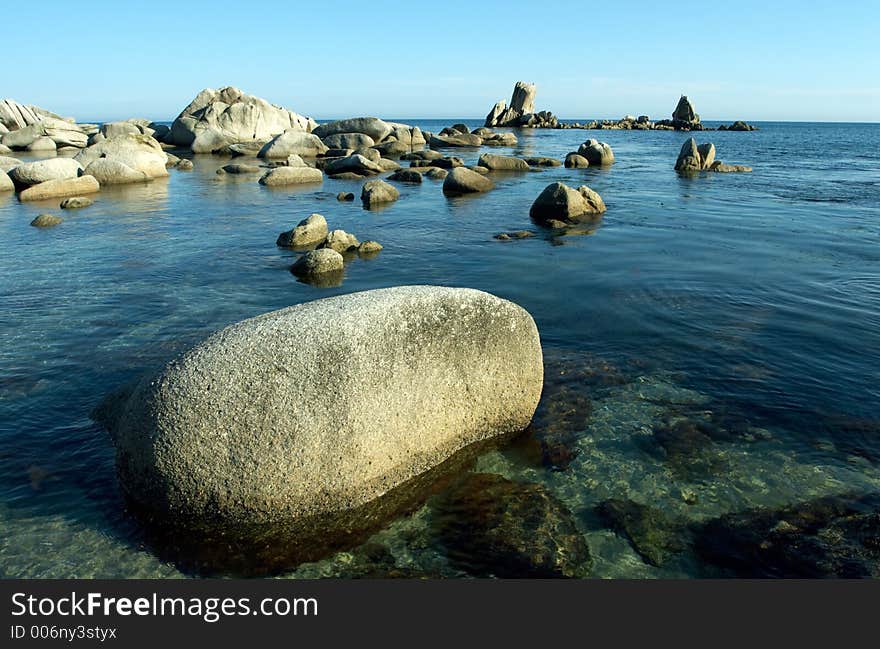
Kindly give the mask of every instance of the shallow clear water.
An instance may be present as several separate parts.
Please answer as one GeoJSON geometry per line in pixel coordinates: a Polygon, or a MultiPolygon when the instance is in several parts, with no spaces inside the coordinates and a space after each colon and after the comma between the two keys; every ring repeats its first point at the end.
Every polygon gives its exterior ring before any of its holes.
{"type": "MultiPolygon", "coordinates": [[[[693,552],[684,551],[660,568],[644,561],[624,535],[596,519],[595,505],[614,497],[649,505],[692,524],[757,507],[777,508],[824,496],[880,494],[880,125],[763,123],[760,131],[696,133],[698,141],[712,140],[724,162],[752,165],[754,173],[679,177],[671,168],[686,134],[657,131],[524,130],[517,147],[489,152],[562,157],[590,136],[611,143],[618,162],[609,169],[552,169],[497,177],[494,192],[447,200],[438,181],[401,187],[401,200],[378,212],[335,200],[338,191],[358,191],[361,183],[326,179],[318,188],[269,190],[251,178],[218,178],[214,172],[226,159],[196,155],[195,168],[143,186],[102,190],[92,208],[61,212],[56,203],[20,204],[13,195],[0,194],[0,456],[0,577],[172,576],[181,574],[143,545],[138,526],[126,516],[115,481],[109,437],[88,416],[106,393],[232,322],[295,303],[352,291],[403,284],[426,283],[481,288],[521,304],[535,316],[547,354],[548,394],[558,387],[589,401],[589,413],[567,425],[564,446],[572,459],[562,470],[530,457],[521,444],[483,456],[476,468],[547,487],[571,512],[594,557],[591,576],[697,576],[717,573],[693,552]],[[314,211],[323,214],[331,225],[385,245],[378,258],[351,260],[340,287],[320,288],[301,283],[287,271],[296,254],[274,246],[277,235],[314,211]],[[495,241],[498,232],[533,228],[528,207],[544,186],[554,181],[590,186],[603,196],[609,210],[591,235],[495,241]],[[669,429],[670,417],[692,421],[714,417],[710,469],[696,476],[676,465],[678,446],[657,447],[654,431],[669,429]],[[28,227],[32,217],[47,210],[64,217],[62,225],[45,230],[28,227]],[[565,378],[586,368],[590,377],[567,385],[565,378]]],[[[430,506],[376,534],[394,566],[428,574],[461,575],[429,532],[430,506]]],[[[298,576],[355,574],[356,551],[298,568],[298,576]]],[[[445,123],[411,121],[436,132],[445,123]]],[[[473,163],[480,152],[453,152],[473,163]]],[[[687,451],[685,468],[701,462],[687,451]]]]}

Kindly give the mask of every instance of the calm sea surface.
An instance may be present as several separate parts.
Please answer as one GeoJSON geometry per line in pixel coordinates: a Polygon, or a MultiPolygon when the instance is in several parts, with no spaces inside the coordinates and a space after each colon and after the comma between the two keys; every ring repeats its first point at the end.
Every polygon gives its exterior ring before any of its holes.
{"type": "MultiPolygon", "coordinates": [[[[714,141],[720,160],[753,166],[754,173],[680,177],[671,169],[686,134],[657,131],[524,130],[516,148],[493,153],[562,157],[590,137],[610,142],[618,161],[610,169],[551,169],[496,178],[497,189],[482,195],[448,200],[437,181],[401,187],[401,200],[378,212],[335,200],[339,191],[359,192],[360,182],[327,180],[317,188],[271,190],[251,178],[218,177],[214,171],[228,159],[196,155],[195,169],[144,185],[102,191],[91,208],[61,212],[56,204],[20,204],[13,194],[0,197],[0,577],[142,577],[182,575],[174,564],[158,559],[125,509],[115,480],[111,441],[88,415],[107,393],[232,322],[296,303],[353,291],[416,283],[475,287],[515,301],[535,316],[545,349],[548,376],[545,400],[532,437],[479,458],[474,469],[537,485],[566,509],[592,554],[591,577],[687,577],[727,575],[880,575],[876,536],[880,487],[880,125],[760,123],[760,131],[696,133],[697,141],[714,141]],[[297,254],[275,247],[276,236],[313,212],[324,214],[330,225],[385,245],[379,257],[351,261],[342,286],[324,289],[299,282],[287,271],[297,254]],[[602,195],[609,210],[590,234],[556,237],[529,222],[529,206],[545,185],[555,181],[590,186],[602,195]],[[751,547],[773,546],[782,524],[792,527],[787,548],[756,559],[751,547]],[[61,226],[44,230],[28,226],[33,217],[47,210],[65,218],[61,226]],[[494,233],[526,229],[539,233],[528,240],[496,241],[494,233]],[[735,539],[724,555],[714,534],[735,539]],[[799,523],[786,513],[791,507],[807,508],[799,523]]],[[[299,576],[394,573],[464,576],[481,572],[453,559],[429,504],[373,536],[368,551],[342,552],[288,574],[299,576]]],[[[434,132],[451,122],[408,120],[434,132]]],[[[480,151],[453,151],[473,164],[480,151]]]]}

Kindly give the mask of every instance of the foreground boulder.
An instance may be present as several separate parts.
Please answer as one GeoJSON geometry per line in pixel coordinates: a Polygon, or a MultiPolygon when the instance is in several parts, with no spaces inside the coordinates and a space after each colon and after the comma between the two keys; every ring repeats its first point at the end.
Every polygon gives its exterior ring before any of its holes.
{"type": "Polygon", "coordinates": [[[195,152],[210,152],[232,144],[253,141],[265,142],[289,129],[310,132],[317,124],[311,119],[255,96],[249,95],[234,87],[230,86],[217,90],[208,88],[199,93],[174,121],[167,137],[167,142],[180,146],[190,147],[195,152]]]}
{"type": "Polygon", "coordinates": [[[445,195],[458,195],[483,192],[490,190],[494,187],[494,183],[489,179],[479,173],[464,167],[455,167],[449,173],[444,181],[442,189],[445,195]]]}
{"type": "MultiPolygon", "coordinates": [[[[94,414],[111,432],[121,487],[138,509],[198,542],[208,542],[207,535],[184,534],[184,530],[220,530],[225,545],[252,538],[255,528],[283,526],[285,548],[296,545],[297,534],[333,534],[322,516],[334,516],[340,525],[362,524],[355,511],[435,467],[469,445],[526,428],[533,415],[542,389],[543,367],[539,335],[532,317],[519,306],[481,291],[447,287],[407,286],[343,295],[275,311],[227,327],[171,362],[157,374],[110,398],[94,414]]],[[[314,253],[339,254],[327,248],[314,253]]]]}
{"type": "Polygon", "coordinates": [[[530,217],[539,222],[545,223],[553,221],[559,221],[565,223],[573,223],[585,217],[591,217],[604,213],[607,209],[600,195],[585,185],[576,190],[560,182],[549,184],[536,199],[530,209],[530,217]]]}
{"type": "Polygon", "coordinates": [[[35,201],[94,193],[100,190],[100,185],[94,177],[88,175],[84,175],[73,179],[51,180],[30,187],[19,194],[19,201],[35,201]]]}

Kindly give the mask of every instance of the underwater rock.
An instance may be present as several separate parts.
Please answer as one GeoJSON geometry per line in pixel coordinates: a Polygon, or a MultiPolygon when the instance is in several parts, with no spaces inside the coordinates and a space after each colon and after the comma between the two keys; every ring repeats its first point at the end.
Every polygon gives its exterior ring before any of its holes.
{"type": "Polygon", "coordinates": [[[687,546],[686,537],[687,531],[684,525],[674,520],[659,509],[628,500],[614,498],[598,504],[597,513],[613,530],[626,536],[635,550],[647,563],[659,567],[664,565],[675,555],[685,550],[687,546]]]}
{"type": "Polygon", "coordinates": [[[738,577],[751,578],[880,578],[880,494],[865,496],[832,496],[813,500],[776,510],[758,509],[724,515],[695,528],[695,551],[704,561],[738,577]]]}
{"type": "Polygon", "coordinates": [[[511,481],[499,475],[484,473],[470,473],[432,502],[431,528],[445,548],[450,561],[467,572],[479,577],[520,578],[582,578],[587,576],[592,565],[592,559],[588,545],[567,508],[542,486],[511,481]]]}

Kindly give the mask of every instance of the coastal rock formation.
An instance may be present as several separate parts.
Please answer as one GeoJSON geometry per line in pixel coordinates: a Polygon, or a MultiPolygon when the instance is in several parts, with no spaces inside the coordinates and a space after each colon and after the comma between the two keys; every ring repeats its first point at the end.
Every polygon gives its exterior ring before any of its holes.
{"type": "Polygon", "coordinates": [[[533,127],[556,128],[559,124],[558,119],[548,111],[535,112],[534,103],[536,92],[536,85],[520,81],[515,84],[509,107],[502,101],[497,102],[485,119],[485,127],[507,126],[512,127],[533,127]]]}
{"type": "Polygon", "coordinates": [[[743,121],[738,120],[729,126],[723,125],[719,126],[717,130],[722,131],[754,131],[758,130],[758,128],[743,121]]]}
{"type": "Polygon", "coordinates": [[[361,200],[364,206],[368,209],[377,205],[397,201],[400,195],[399,191],[391,185],[381,180],[373,180],[364,184],[361,194],[361,200]]]}
{"type": "Polygon", "coordinates": [[[459,195],[463,194],[484,192],[494,188],[494,183],[483,175],[465,167],[455,167],[449,173],[444,181],[442,189],[444,194],[449,195],[459,195]]]}
{"type": "MultiPolygon", "coordinates": [[[[161,145],[153,137],[142,134],[123,134],[101,141],[82,150],[74,159],[87,168],[95,160],[104,159],[120,163],[135,172],[139,172],[149,179],[168,176],[166,165],[168,158],[161,145]]],[[[124,170],[124,175],[132,178],[137,175],[124,170]]]]}
{"type": "Polygon", "coordinates": [[[17,150],[43,151],[66,147],[83,148],[87,143],[89,135],[97,130],[97,126],[88,124],[78,125],[70,118],[64,118],[42,108],[24,105],[11,99],[3,99],[0,103],[0,141],[6,148],[17,150]]]}
{"type": "MultiPolygon", "coordinates": [[[[148,518],[175,526],[175,533],[202,541],[202,529],[222,532],[224,544],[252,538],[255,527],[283,526],[286,545],[314,528],[329,535],[321,517],[333,514],[347,524],[353,511],[438,465],[469,445],[526,428],[534,413],[542,390],[543,362],[538,332],[532,317],[518,305],[473,289],[420,286],[404,286],[332,297],[268,313],[227,327],[169,363],[160,373],[110,397],[93,415],[109,429],[116,452],[118,475],[125,493],[148,518]]],[[[341,256],[326,247],[306,255],[333,257],[339,264],[341,256]]]]}
{"type": "Polygon", "coordinates": [[[573,223],[585,217],[594,217],[607,211],[604,202],[598,194],[586,185],[580,187],[576,190],[560,182],[549,184],[536,199],[530,209],[530,217],[539,223],[546,223],[552,221],[559,221],[565,223],[573,223]]]}
{"type": "Polygon", "coordinates": [[[705,171],[721,173],[742,172],[751,172],[753,168],[740,165],[727,165],[715,159],[716,153],[714,144],[706,143],[698,146],[694,138],[689,138],[682,146],[675,164],[675,170],[684,174],[695,174],[701,171],[705,171]]]}
{"type": "Polygon", "coordinates": [[[259,183],[265,186],[279,186],[310,183],[318,183],[323,182],[323,174],[321,170],[310,167],[291,167],[283,166],[272,169],[267,172],[260,178],[259,183]]]}
{"type": "Polygon", "coordinates": [[[83,169],[80,163],[70,158],[52,158],[43,160],[21,164],[8,172],[9,176],[17,185],[26,187],[52,180],[58,180],[76,178],[83,169]]]}
{"type": "Polygon", "coordinates": [[[94,177],[88,175],[84,175],[77,178],[70,179],[50,180],[30,187],[20,192],[19,201],[35,201],[94,193],[100,190],[100,185],[94,177]]]}
{"type": "Polygon", "coordinates": [[[325,154],[328,148],[316,135],[295,129],[289,129],[275,137],[260,149],[257,157],[266,158],[287,158],[292,155],[297,155],[301,157],[314,157],[325,154]]]}
{"type": "Polygon", "coordinates": [[[511,156],[503,156],[491,154],[482,154],[478,161],[478,165],[494,171],[529,171],[529,165],[525,160],[511,156]]]}
{"type": "Polygon", "coordinates": [[[191,147],[194,152],[210,152],[226,145],[255,141],[265,142],[289,129],[310,132],[317,126],[315,121],[284,108],[270,103],[261,98],[249,95],[234,87],[229,86],[217,90],[209,88],[201,91],[174,121],[166,138],[169,143],[181,146],[191,147]]]}

